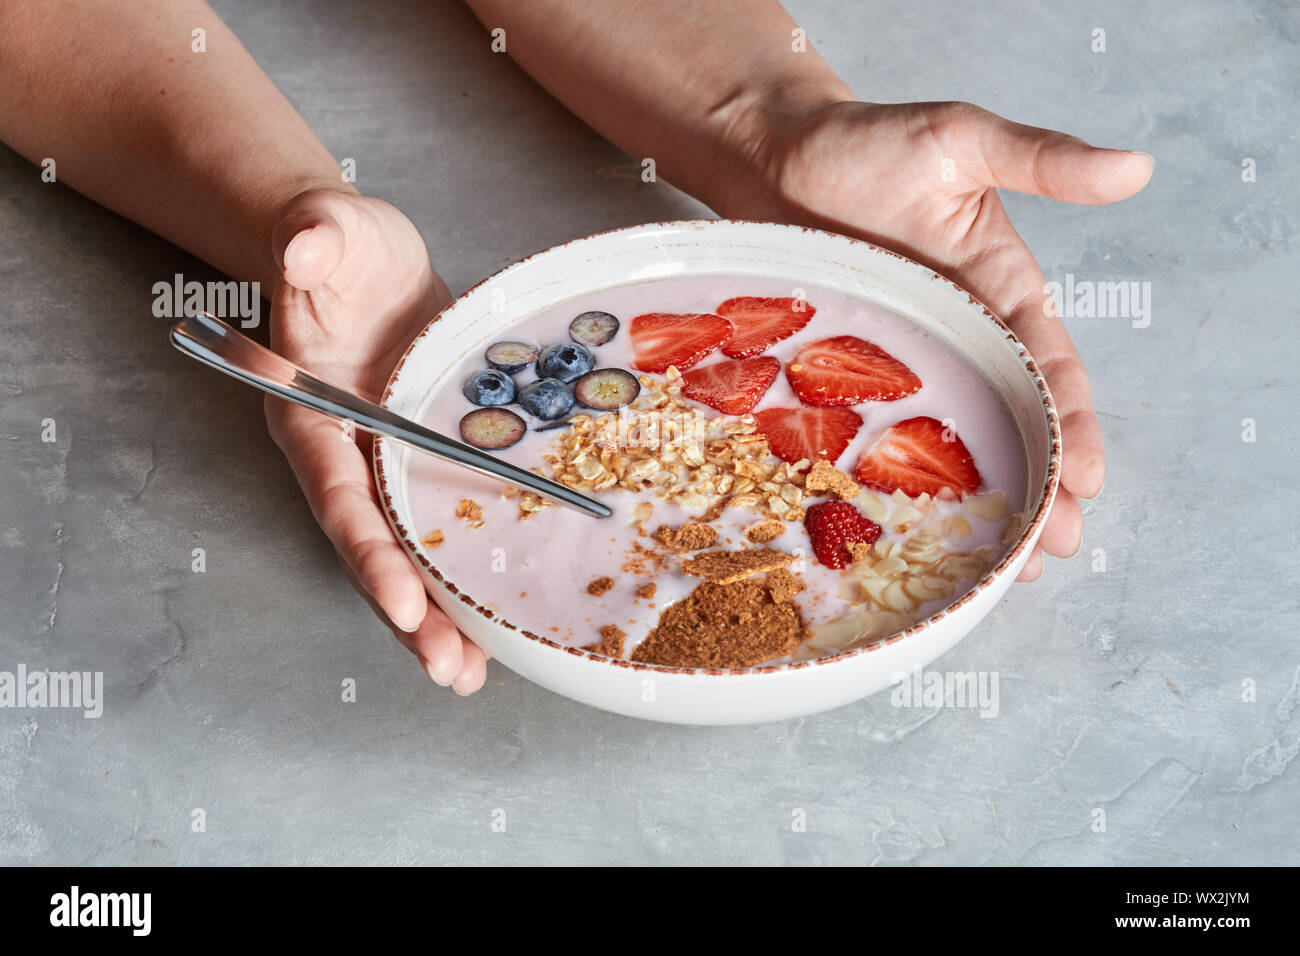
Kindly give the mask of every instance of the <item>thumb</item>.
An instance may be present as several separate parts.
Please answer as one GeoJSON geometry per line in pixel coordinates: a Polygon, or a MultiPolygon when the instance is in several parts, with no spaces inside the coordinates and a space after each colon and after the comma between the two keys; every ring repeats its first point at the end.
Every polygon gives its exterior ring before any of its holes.
{"type": "Polygon", "coordinates": [[[982,110],[969,120],[975,127],[968,132],[979,155],[971,165],[982,185],[1041,195],[1061,201],[1080,204],[1102,204],[1120,201],[1138,192],[1146,185],[1154,171],[1154,159],[1148,154],[1136,151],[1098,148],[1065,133],[1018,124],[982,110]]]}
{"type": "Polygon", "coordinates": [[[281,217],[273,233],[272,246],[277,266],[286,282],[301,291],[312,291],[325,283],[339,266],[346,250],[347,240],[344,224],[346,220],[346,198],[337,192],[329,190],[316,190],[301,194],[292,200],[281,217]]]}

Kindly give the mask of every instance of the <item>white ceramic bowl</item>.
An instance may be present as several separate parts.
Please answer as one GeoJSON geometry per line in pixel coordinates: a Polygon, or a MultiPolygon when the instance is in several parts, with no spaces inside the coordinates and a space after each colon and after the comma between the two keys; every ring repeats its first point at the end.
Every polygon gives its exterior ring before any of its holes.
{"type": "Polygon", "coordinates": [[[714,220],[658,223],[620,229],[568,242],[510,265],[460,297],[419,335],[395,368],[382,402],[395,412],[419,421],[433,392],[470,345],[491,341],[514,323],[560,301],[630,282],[686,275],[723,274],[787,278],[793,287],[818,285],[872,300],[928,330],[980,368],[1003,396],[1020,431],[1028,457],[1028,486],[1020,539],[993,571],[957,602],[887,641],[814,661],[727,671],[662,667],[606,658],[558,644],[525,630],[527,622],[506,622],[478,605],[438,572],[432,556],[413,533],[407,468],[416,451],[384,439],[377,443],[374,472],[389,521],[421,570],[430,595],[462,631],[504,665],[545,688],[599,708],[651,720],[695,724],[735,724],[779,720],[829,709],[860,699],[890,685],[898,675],[927,665],[958,642],[990,611],[1016,577],[1038,537],[1057,488],[1061,453],[1060,431],[1053,402],[1038,369],[1014,335],[972,296],[926,267],[868,243],[817,230],[764,223],[714,220]]]}

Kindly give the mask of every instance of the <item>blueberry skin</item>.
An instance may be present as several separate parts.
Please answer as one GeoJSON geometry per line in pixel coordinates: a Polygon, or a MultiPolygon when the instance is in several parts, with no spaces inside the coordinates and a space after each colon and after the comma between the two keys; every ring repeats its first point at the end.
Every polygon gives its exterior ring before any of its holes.
{"type": "Polygon", "coordinates": [[[542,420],[550,421],[561,417],[570,411],[575,401],[573,394],[565,384],[554,378],[541,378],[525,386],[519,390],[517,398],[519,405],[530,414],[542,420]]]}
{"type": "Polygon", "coordinates": [[[515,400],[516,392],[513,380],[502,372],[492,369],[478,371],[467,380],[462,389],[464,396],[472,403],[479,406],[500,406],[509,404],[515,400]]]}
{"type": "Polygon", "coordinates": [[[563,342],[550,345],[543,349],[536,362],[536,368],[539,378],[553,378],[566,383],[573,381],[593,368],[595,363],[592,353],[583,345],[572,342],[563,342]]]}

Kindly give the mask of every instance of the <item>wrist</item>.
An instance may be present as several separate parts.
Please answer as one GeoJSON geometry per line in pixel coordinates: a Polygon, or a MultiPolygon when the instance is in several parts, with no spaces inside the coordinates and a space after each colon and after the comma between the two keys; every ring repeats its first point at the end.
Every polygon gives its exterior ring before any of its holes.
{"type": "Polygon", "coordinates": [[[722,144],[697,197],[724,218],[786,220],[799,205],[787,169],[788,159],[798,135],[822,114],[856,98],[846,85],[832,74],[826,77],[773,82],[734,98],[722,120],[722,144]]]}

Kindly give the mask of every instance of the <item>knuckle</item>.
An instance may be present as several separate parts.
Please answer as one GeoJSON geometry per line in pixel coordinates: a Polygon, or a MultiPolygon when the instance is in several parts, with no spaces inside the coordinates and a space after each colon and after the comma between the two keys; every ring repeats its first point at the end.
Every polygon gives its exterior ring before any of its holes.
{"type": "Polygon", "coordinates": [[[990,114],[985,110],[975,104],[964,101],[948,101],[937,104],[936,116],[942,129],[947,132],[964,130],[974,126],[990,114]]]}

